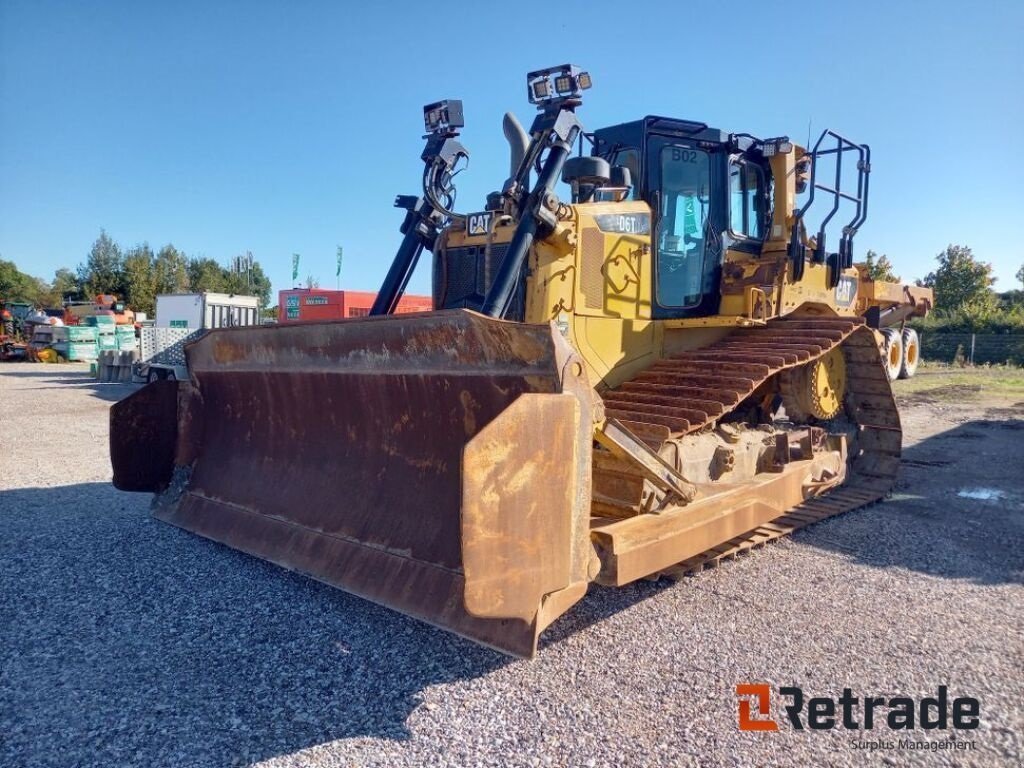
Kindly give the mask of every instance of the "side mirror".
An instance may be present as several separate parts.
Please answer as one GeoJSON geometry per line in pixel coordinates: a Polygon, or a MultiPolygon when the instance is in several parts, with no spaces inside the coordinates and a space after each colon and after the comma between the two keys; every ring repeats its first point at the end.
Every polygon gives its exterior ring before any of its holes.
{"type": "Polygon", "coordinates": [[[611,168],[609,186],[616,188],[632,188],[633,184],[632,182],[630,169],[626,166],[616,165],[611,168]]]}
{"type": "Polygon", "coordinates": [[[562,173],[562,180],[571,186],[575,184],[583,185],[604,186],[610,179],[612,170],[607,160],[596,156],[582,156],[571,158],[565,161],[562,173]]]}
{"type": "Polygon", "coordinates": [[[566,159],[562,173],[562,180],[570,186],[574,203],[590,201],[596,190],[608,183],[611,175],[611,169],[608,161],[600,157],[594,156],[582,156],[566,159]]]}

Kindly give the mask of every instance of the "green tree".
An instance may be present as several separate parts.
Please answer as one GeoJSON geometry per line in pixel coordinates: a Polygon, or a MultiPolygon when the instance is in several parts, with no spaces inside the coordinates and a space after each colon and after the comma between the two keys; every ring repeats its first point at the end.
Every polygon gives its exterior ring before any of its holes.
{"type": "Polygon", "coordinates": [[[1024,286],[1024,265],[1022,265],[1016,273],[1015,277],[1018,281],[1022,283],[1022,286],[1024,286]]]}
{"type": "Polygon", "coordinates": [[[992,268],[991,264],[977,260],[969,247],[951,244],[936,257],[940,267],[925,277],[923,285],[934,288],[937,309],[952,312],[968,307],[987,308],[995,305],[995,297],[991,289],[996,279],[992,275],[992,268]]]}
{"type": "Polygon", "coordinates": [[[202,257],[189,259],[187,268],[189,283],[189,290],[196,292],[229,292],[229,284],[227,271],[217,262],[213,259],[202,257]]]}
{"type": "Polygon", "coordinates": [[[38,305],[40,298],[40,281],[33,277],[20,271],[14,262],[0,260],[0,299],[15,302],[26,302],[38,305]]]}
{"type": "Polygon", "coordinates": [[[30,277],[34,284],[33,291],[35,298],[33,303],[38,307],[62,306],[58,303],[52,305],[50,300],[52,287],[45,279],[37,277],[30,277]]]}
{"type": "Polygon", "coordinates": [[[307,276],[305,282],[305,286],[310,289],[320,288],[320,281],[311,274],[307,276]]]}
{"type": "Polygon", "coordinates": [[[78,268],[79,279],[89,298],[101,294],[115,294],[120,296],[124,293],[123,272],[124,258],[120,248],[102,228],[99,237],[95,240],[84,264],[80,264],[78,268]]]}
{"type": "Polygon", "coordinates": [[[37,281],[39,288],[38,302],[39,306],[57,308],[63,306],[63,295],[51,284],[38,277],[37,281]]]}
{"type": "Polygon", "coordinates": [[[271,306],[271,292],[272,286],[271,281],[258,262],[254,262],[251,274],[252,294],[258,297],[261,307],[267,307],[271,306]]]}
{"type": "Polygon", "coordinates": [[[66,299],[70,298],[74,299],[82,297],[83,290],[82,286],[75,273],[72,270],[62,267],[56,270],[52,284],[49,304],[52,306],[61,306],[66,299]]]}
{"type": "Polygon", "coordinates": [[[156,277],[154,267],[154,255],[147,242],[129,250],[125,255],[123,269],[123,281],[125,293],[124,300],[131,309],[153,315],[155,311],[156,277]]]}
{"type": "Polygon", "coordinates": [[[998,304],[1001,309],[1007,310],[1011,310],[1015,308],[1024,308],[1024,290],[1016,289],[997,294],[998,304]]]}
{"type": "Polygon", "coordinates": [[[258,261],[252,261],[250,268],[239,271],[229,270],[226,276],[227,292],[236,294],[256,296],[259,300],[260,306],[265,307],[270,305],[271,282],[264,272],[258,261]]]}
{"type": "Polygon", "coordinates": [[[868,250],[866,254],[864,263],[868,276],[871,280],[875,280],[889,282],[899,282],[900,278],[894,272],[893,266],[885,253],[879,257],[873,250],[868,250]]]}
{"type": "Polygon", "coordinates": [[[181,293],[189,290],[188,260],[184,253],[180,252],[171,244],[167,244],[160,249],[154,260],[153,267],[155,295],[181,293]]]}

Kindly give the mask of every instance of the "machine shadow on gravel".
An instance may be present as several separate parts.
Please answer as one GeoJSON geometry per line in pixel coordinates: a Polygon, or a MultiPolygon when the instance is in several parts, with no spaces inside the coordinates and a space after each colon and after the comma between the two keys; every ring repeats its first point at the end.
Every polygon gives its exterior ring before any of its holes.
{"type": "Polygon", "coordinates": [[[72,764],[132,764],[227,765],[287,754],[337,739],[364,737],[403,740],[410,736],[406,722],[429,686],[479,677],[514,661],[508,657],[340,591],[151,519],[146,497],[117,492],[104,482],[68,486],[0,491],[0,558],[3,562],[0,633],[0,764],[72,764]]]}
{"type": "Polygon", "coordinates": [[[1024,466],[1024,409],[989,409],[988,418],[971,421],[933,436],[903,450],[899,479],[889,500],[816,524],[793,534],[794,541],[837,552],[858,562],[881,568],[901,568],[950,579],[961,579],[981,584],[1021,583],[1024,578],[1024,482],[1019,468],[1024,466]]]}
{"type": "Polygon", "coordinates": [[[116,402],[126,397],[144,385],[140,384],[100,382],[87,371],[62,371],[59,366],[48,366],[45,371],[6,371],[0,369],[4,376],[14,378],[49,380],[53,385],[36,387],[37,390],[64,389],[70,387],[87,391],[96,398],[110,402],[116,402]]]}

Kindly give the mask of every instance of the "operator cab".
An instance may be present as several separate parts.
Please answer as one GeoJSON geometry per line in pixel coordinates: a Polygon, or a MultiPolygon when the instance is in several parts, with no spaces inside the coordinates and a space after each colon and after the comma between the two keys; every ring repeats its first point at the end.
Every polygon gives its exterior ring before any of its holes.
{"type": "Polygon", "coordinates": [[[595,131],[593,154],[604,158],[613,166],[627,167],[633,182],[632,198],[648,202],[655,216],[652,239],[655,269],[652,314],[656,318],[686,318],[713,315],[719,311],[722,264],[727,248],[759,255],[770,226],[772,211],[771,172],[767,161],[761,154],[753,137],[729,134],[698,122],[652,116],[595,131]]]}

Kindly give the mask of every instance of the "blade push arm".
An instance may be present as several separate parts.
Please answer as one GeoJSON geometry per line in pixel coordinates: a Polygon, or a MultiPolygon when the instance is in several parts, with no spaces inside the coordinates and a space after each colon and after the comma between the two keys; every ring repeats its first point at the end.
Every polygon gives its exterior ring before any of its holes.
{"type": "Polygon", "coordinates": [[[519,221],[508,248],[483,304],[482,312],[490,317],[503,318],[507,313],[528,252],[538,233],[545,236],[557,225],[555,189],[565,163],[572,151],[572,146],[582,129],[574,111],[582,102],[582,90],[590,87],[590,76],[571,65],[562,66],[528,74],[529,99],[541,110],[530,128],[530,146],[507,193],[515,202],[519,221]],[[531,170],[537,163],[547,149],[536,184],[527,192],[525,188],[531,170]],[[555,87],[550,84],[553,76],[555,87]]]}
{"type": "Polygon", "coordinates": [[[407,212],[401,228],[404,237],[369,314],[374,315],[393,314],[405,290],[424,248],[432,250],[439,234],[452,214],[450,208],[454,201],[454,191],[450,181],[458,161],[468,157],[468,152],[457,139],[459,129],[464,125],[461,100],[447,100],[424,107],[424,118],[428,133],[426,146],[421,156],[425,164],[422,197],[399,195],[395,201],[395,207],[404,208],[407,212]]]}

